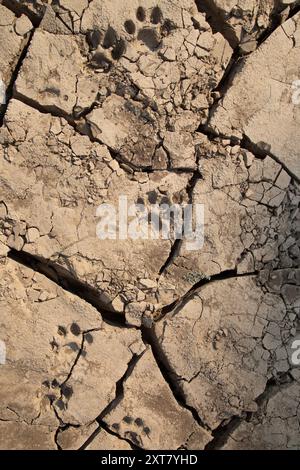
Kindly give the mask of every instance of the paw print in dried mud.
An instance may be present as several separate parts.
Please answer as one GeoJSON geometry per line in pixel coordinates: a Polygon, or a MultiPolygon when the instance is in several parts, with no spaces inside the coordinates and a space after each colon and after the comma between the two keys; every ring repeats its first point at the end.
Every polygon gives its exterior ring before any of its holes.
{"type": "Polygon", "coordinates": [[[54,403],[57,408],[62,411],[68,409],[68,402],[73,394],[73,390],[72,386],[71,386],[66,383],[59,384],[59,382],[55,379],[51,381],[44,381],[42,385],[47,389],[46,397],[52,405],[54,403]]]}
{"type": "Polygon", "coordinates": [[[65,356],[71,355],[77,352],[80,348],[81,338],[76,338],[81,336],[81,332],[80,327],[74,322],[68,327],[64,327],[66,326],[59,325],[57,329],[57,335],[53,336],[52,341],[51,339],[50,344],[52,351],[58,355],[58,358],[64,354],[65,356]]]}
{"type": "Polygon", "coordinates": [[[125,21],[124,26],[125,31],[134,38],[140,41],[152,51],[156,50],[160,47],[163,37],[169,34],[172,30],[176,28],[175,24],[168,19],[164,19],[163,14],[160,8],[157,6],[150,11],[149,17],[147,17],[147,12],[143,7],[139,7],[136,12],[136,22],[130,19],[125,21]]]}
{"type": "MultiPolygon", "coordinates": [[[[55,402],[55,405],[62,410],[67,408],[67,403],[70,399],[73,393],[72,387],[62,381],[62,376],[65,380],[65,375],[74,362],[82,347],[82,332],[80,327],[76,322],[72,322],[69,326],[58,325],[57,330],[57,335],[54,336],[50,342],[50,347],[56,358],[54,367],[53,368],[53,374],[55,378],[45,380],[42,384],[45,391],[45,395],[51,403],[55,402]]],[[[86,344],[91,344],[93,341],[93,336],[89,333],[85,333],[84,336],[86,344]]],[[[85,358],[86,350],[81,351],[81,356],[85,358]]]]}
{"type": "Polygon", "coordinates": [[[123,418],[121,423],[112,423],[112,429],[116,432],[121,432],[125,438],[129,440],[134,444],[138,446],[142,446],[142,436],[146,437],[150,439],[151,431],[149,427],[145,425],[144,421],[140,417],[135,418],[128,415],[123,417],[123,418]]]}
{"type": "Polygon", "coordinates": [[[157,6],[152,9],[149,14],[141,5],[136,11],[136,20],[129,19],[124,22],[124,29],[127,34],[127,40],[121,37],[113,27],[109,26],[105,33],[95,30],[88,33],[87,39],[91,49],[95,51],[92,57],[91,65],[95,68],[101,68],[105,70],[109,70],[113,61],[117,61],[125,54],[127,46],[127,41],[133,40],[137,40],[143,43],[149,50],[154,51],[158,50],[161,45],[163,37],[169,35],[172,30],[176,29],[176,25],[169,19],[164,19],[161,9],[157,6]]]}
{"type": "Polygon", "coordinates": [[[108,71],[111,67],[113,60],[119,60],[126,51],[126,43],[124,39],[118,36],[118,33],[110,25],[104,35],[101,31],[96,30],[88,33],[87,39],[90,46],[92,50],[96,50],[92,56],[91,65],[94,68],[100,68],[104,70],[104,71],[108,71]]]}

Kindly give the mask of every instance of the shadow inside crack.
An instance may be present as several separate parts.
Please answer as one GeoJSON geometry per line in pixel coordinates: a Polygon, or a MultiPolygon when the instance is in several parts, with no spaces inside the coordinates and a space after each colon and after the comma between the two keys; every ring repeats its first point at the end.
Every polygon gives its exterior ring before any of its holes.
{"type": "Polygon", "coordinates": [[[118,327],[126,327],[124,312],[119,312],[114,309],[111,304],[111,300],[105,292],[98,290],[87,284],[76,279],[67,269],[62,267],[51,261],[35,256],[23,251],[18,251],[12,248],[7,257],[43,275],[65,290],[79,297],[97,309],[101,315],[104,321],[118,327]]]}

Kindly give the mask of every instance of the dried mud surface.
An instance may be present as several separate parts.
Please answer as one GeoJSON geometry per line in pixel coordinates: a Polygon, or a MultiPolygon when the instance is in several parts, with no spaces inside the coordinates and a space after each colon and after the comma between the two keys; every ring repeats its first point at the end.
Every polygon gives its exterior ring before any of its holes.
{"type": "Polygon", "coordinates": [[[0,108],[0,347],[5,347],[5,361],[0,362],[0,449],[119,449],[300,449],[300,369],[290,362],[289,344],[300,331],[300,94],[294,83],[300,83],[300,1],[280,0],[132,0],[125,2],[114,0],[1,0],[0,5],[0,77],[7,96],[0,108]],[[117,204],[120,194],[150,209],[153,204],[204,204],[204,247],[192,252],[185,240],[101,240],[96,236],[97,208],[101,203],[117,204]]]}

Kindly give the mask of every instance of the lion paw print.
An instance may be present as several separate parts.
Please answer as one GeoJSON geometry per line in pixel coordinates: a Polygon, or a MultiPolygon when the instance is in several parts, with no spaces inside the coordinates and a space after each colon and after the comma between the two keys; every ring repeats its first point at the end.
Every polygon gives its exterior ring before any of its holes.
{"type": "Polygon", "coordinates": [[[82,332],[80,326],[74,322],[70,325],[66,326],[59,325],[57,328],[57,334],[50,343],[51,348],[54,353],[58,354],[58,358],[61,358],[62,363],[68,356],[73,356],[77,354],[81,347],[82,337],[82,332]]]}
{"type": "Polygon", "coordinates": [[[56,402],[57,406],[62,409],[66,407],[62,401],[67,401],[71,398],[73,391],[71,387],[64,383],[66,375],[74,363],[80,352],[80,357],[85,357],[87,353],[86,349],[82,349],[82,335],[84,334],[85,343],[90,345],[93,341],[93,336],[89,333],[82,332],[80,327],[75,321],[72,324],[67,326],[59,325],[57,328],[57,334],[50,342],[51,351],[55,358],[52,369],[54,378],[45,380],[42,384],[45,389],[45,395],[51,403],[56,402]]]}
{"type": "Polygon", "coordinates": [[[124,436],[127,439],[134,443],[135,445],[140,446],[142,445],[142,436],[150,438],[151,431],[149,427],[145,425],[144,421],[140,417],[135,418],[127,415],[123,417],[123,418],[121,423],[112,423],[112,429],[116,432],[121,432],[124,436]]]}
{"type": "MultiPolygon", "coordinates": [[[[161,9],[157,6],[152,9],[148,15],[144,8],[140,6],[136,11],[136,20],[129,19],[124,22],[124,29],[128,36],[128,41],[135,39],[142,42],[149,50],[154,51],[160,47],[163,38],[169,34],[176,28],[175,24],[169,19],[164,19],[161,9]]],[[[102,68],[108,70],[111,66],[113,60],[119,60],[125,54],[127,46],[127,40],[121,37],[113,27],[109,26],[107,30],[104,34],[100,30],[95,30],[88,33],[87,39],[91,49],[95,51],[92,60],[91,65],[96,68],[102,68]]]]}
{"type": "Polygon", "coordinates": [[[115,29],[109,26],[105,34],[97,30],[88,33],[87,39],[90,46],[92,50],[96,50],[92,57],[91,63],[92,67],[97,68],[101,68],[106,71],[110,69],[113,60],[119,60],[123,56],[126,51],[126,43],[124,39],[119,37],[115,29]]]}
{"type": "Polygon", "coordinates": [[[152,9],[148,19],[146,10],[142,7],[139,7],[136,12],[137,23],[130,19],[125,21],[124,26],[125,31],[134,38],[140,41],[152,51],[158,49],[164,36],[168,35],[175,26],[169,19],[164,20],[163,14],[160,8],[157,6],[152,9]]]}

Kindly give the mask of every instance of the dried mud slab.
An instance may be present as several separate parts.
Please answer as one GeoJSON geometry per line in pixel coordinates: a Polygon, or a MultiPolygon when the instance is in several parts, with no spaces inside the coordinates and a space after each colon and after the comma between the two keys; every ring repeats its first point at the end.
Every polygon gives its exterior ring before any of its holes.
{"type": "Polygon", "coordinates": [[[300,59],[299,52],[300,14],[298,13],[275,30],[269,38],[249,57],[238,68],[231,81],[226,94],[213,112],[209,125],[213,131],[224,136],[235,137],[239,139],[245,137],[261,152],[271,154],[293,175],[299,180],[300,175],[299,144],[300,146],[299,136],[300,108],[298,103],[297,82],[299,78],[300,59]]]}
{"type": "Polygon", "coordinates": [[[23,51],[28,41],[30,32],[32,30],[33,26],[28,18],[24,15],[18,17],[14,15],[14,13],[0,4],[0,118],[1,116],[8,98],[7,95],[7,89],[9,88],[12,81],[15,69],[23,51]]]}
{"type": "MultiPolygon", "coordinates": [[[[34,425],[23,422],[17,417],[11,420],[3,419],[0,423],[1,441],[0,450],[57,450],[54,439],[56,428],[58,424],[58,420],[56,423],[52,418],[47,419],[44,425],[38,424],[34,425]]],[[[10,379],[18,380],[17,376],[10,379]]]]}
{"type": "MultiPolygon", "coordinates": [[[[54,263],[57,270],[61,269],[92,287],[99,302],[106,308],[125,314],[129,323],[139,325],[144,317],[146,322],[156,313],[182,296],[196,283],[227,270],[250,273],[263,268],[292,267],[299,265],[299,250],[297,233],[299,221],[299,188],[281,166],[269,157],[259,159],[237,146],[224,145],[220,142],[214,145],[198,133],[199,163],[202,177],[193,188],[192,202],[204,205],[204,242],[200,257],[183,242],[177,255],[159,276],[161,269],[169,258],[172,240],[100,240],[96,234],[98,205],[102,203],[117,205],[121,187],[129,203],[144,203],[150,209],[153,203],[185,203],[190,200],[188,184],[192,175],[159,171],[152,173],[133,173],[130,177],[111,156],[106,147],[79,134],[63,119],[44,114],[12,99],[5,117],[5,126],[1,130],[3,147],[1,199],[6,202],[2,205],[1,242],[10,248],[28,253],[54,263]],[[48,161],[46,166],[40,166],[40,155],[48,161]]],[[[145,227],[150,230],[149,219],[145,227]]]]}
{"type": "Polygon", "coordinates": [[[176,256],[164,272],[163,278],[174,284],[181,295],[198,282],[207,280],[224,272],[253,273],[265,269],[299,267],[299,243],[298,230],[299,186],[289,175],[281,165],[268,156],[264,158],[257,158],[249,151],[229,144],[229,140],[223,139],[213,145],[205,139],[201,151],[204,157],[199,159],[202,177],[196,184],[192,196],[193,204],[203,204],[204,212],[204,238],[199,257],[195,251],[188,250],[187,243],[183,241],[176,256]]]}
{"type": "MultiPolygon", "coordinates": [[[[210,283],[197,290],[167,315],[163,321],[155,325],[155,334],[162,361],[168,364],[177,386],[184,395],[187,404],[195,409],[204,423],[212,429],[216,429],[222,422],[247,412],[255,412],[257,408],[256,400],[263,392],[269,379],[290,370],[287,351],[289,339],[294,336],[297,325],[300,295],[299,270],[277,271],[270,274],[266,281],[255,276],[235,277],[210,283]]],[[[297,433],[298,445],[300,441],[297,433]]]]}
{"type": "Polygon", "coordinates": [[[95,439],[84,449],[87,450],[113,450],[117,451],[128,450],[132,450],[131,445],[125,440],[120,439],[108,433],[102,429],[95,439]]]}
{"type": "Polygon", "coordinates": [[[34,107],[62,115],[72,120],[81,118],[81,132],[90,132],[93,138],[106,145],[128,163],[140,168],[196,168],[195,138],[192,134],[207,118],[209,105],[213,102],[211,93],[219,82],[229,61],[232,50],[221,34],[212,32],[203,15],[198,12],[194,2],[189,2],[183,10],[179,2],[173,2],[172,7],[165,1],[158,8],[154,2],[146,2],[145,7],[139,7],[139,2],[131,2],[126,8],[118,2],[101,2],[94,0],[83,13],[80,35],[53,34],[41,28],[35,32],[15,85],[15,96],[34,107]],[[46,61],[44,57],[51,57],[51,61],[46,61]]]}
{"type": "Polygon", "coordinates": [[[104,419],[107,424],[121,436],[131,440],[134,444],[146,449],[176,449],[180,447],[196,449],[202,449],[212,439],[211,435],[194,420],[192,413],[176,402],[168,385],[165,381],[161,373],[155,366],[155,361],[149,349],[140,358],[130,376],[124,383],[123,398],[116,406],[104,419]],[[172,429],[172,432],[166,434],[166,429],[172,429]]]}
{"type": "Polygon", "coordinates": [[[1,0],[0,4],[1,3],[14,12],[18,15],[21,14],[25,14],[30,17],[32,16],[37,18],[42,16],[48,3],[51,4],[53,0],[1,0]]]}
{"type": "Polygon", "coordinates": [[[64,0],[54,1],[0,0],[0,75],[6,93],[0,128],[0,449],[126,450],[146,449],[299,449],[299,371],[290,360],[291,342],[299,332],[300,299],[299,80],[299,1],[170,1],[64,0]],[[202,205],[205,217],[198,227],[203,236],[198,242],[154,235],[150,212],[161,204],[193,205],[193,228],[199,222],[196,208],[202,205]],[[131,204],[143,205],[141,237],[135,235],[136,225],[130,225],[131,204]],[[102,203],[112,210],[103,221],[102,203]],[[128,230],[118,231],[121,219],[128,230]]]}
{"type": "Polygon", "coordinates": [[[175,174],[164,171],[149,173],[135,173],[129,178],[112,157],[105,146],[91,142],[87,137],[76,133],[65,120],[41,113],[18,101],[12,100],[5,117],[5,125],[0,132],[2,137],[1,186],[0,197],[2,202],[1,241],[11,248],[23,251],[54,262],[71,274],[76,273],[76,278],[97,290],[98,300],[107,307],[122,313],[126,303],[140,302],[140,311],[152,309],[148,305],[156,302],[153,292],[157,287],[157,279],[160,268],[169,255],[172,244],[171,240],[159,240],[129,239],[119,240],[98,238],[96,232],[100,219],[97,215],[97,206],[102,203],[111,204],[118,209],[120,190],[128,199],[128,205],[142,202],[149,208],[154,199],[158,202],[183,202],[188,199],[187,189],[189,174],[175,174]],[[45,162],[45,166],[40,164],[41,155],[45,162]]]}
{"type": "MultiPolygon", "coordinates": [[[[1,442],[1,448],[56,448],[55,431],[60,429],[58,445],[67,448],[80,447],[95,430],[95,419],[102,416],[109,422],[119,419],[126,439],[120,443],[125,449],[126,440],[144,448],[161,447],[176,449],[193,435],[197,441],[197,446],[203,447],[210,439],[210,435],[195,422],[191,413],[178,405],[155,362],[150,349],[146,350],[138,330],[115,327],[102,321],[100,313],[85,302],[66,292],[45,277],[11,260],[1,264],[1,337],[6,346],[6,362],[0,369],[1,395],[1,427],[3,431],[1,442]],[[177,432],[164,444],[164,430],[158,422],[158,417],[168,426],[177,426],[177,432]],[[139,413],[152,429],[141,427],[140,418],[131,423],[125,418],[128,413],[139,413]],[[117,384],[123,382],[124,392],[119,395],[117,384]],[[138,428],[146,436],[137,442],[139,433],[138,428]],[[71,426],[81,426],[77,433],[71,426]],[[69,426],[68,430],[63,430],[65,425],[69,426]],[[139,363],[131,370],[135,362],[139,363]]],[[[110,446],[111,436],[101,430],[107,441],[103,446],[110,446]]],[[[93,449],[102,445],[95,440],[93,449]]],[[[117,428],[112,424],[112,430],[117,428]]]]}
{"type": "Polygon", "coordinates": [[[86,450],[132,450],[132,445],[127,441],[107,432],[95,422],[86,426],[76,427],[70,427],[63,430],[58,434],[57,441],[62,450],[77,450],[83,447],[86,450]],[[92,441],[88,443],[89,439],[92,441]]]}
{"type": "Polygon", "coordinates": [[[1,267],[0,295],[1,309],[1,340],[6,344],[6,363],[0,368],[1,394],[1,448],[56,448],[54,439],[56,430],[62,422],[66,424],[87,424],[97,418],[100,413],[115,397],[116,383],[125,373],[130,361],[144,350],[139,331],[122,329],[103,323],[100,313],[83,301],[66,292],[43,276],[8,259],[1,267]]]}
{"type": "Polygon", "coordinates": [[[255,449],[262,450],[271,450],[275,448],[279,450],[294,450],[299,449],[299,423],[300,419],[299,414],[300,386],[299,382],[295,382],[286,386],[282,386],[275,394],[267,399],[259,412],[255,413],[250,422],[243,421],[234,431],[229,434],[227,442],[221,449],[238,450],[238,449],[249,450],[255,449]]]}
{"type": "Polygon", "coordinates": [[[24,14],[31,20],[35,27],[39,26],[54,33],[62,32],[65,34],[75,33],[79,31],[81,18],[88,5],[88,0],[5,0],[1,0],[1,3],[18,15],[24,14]]]}

